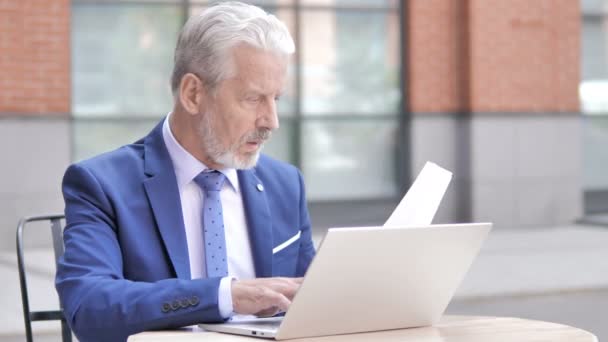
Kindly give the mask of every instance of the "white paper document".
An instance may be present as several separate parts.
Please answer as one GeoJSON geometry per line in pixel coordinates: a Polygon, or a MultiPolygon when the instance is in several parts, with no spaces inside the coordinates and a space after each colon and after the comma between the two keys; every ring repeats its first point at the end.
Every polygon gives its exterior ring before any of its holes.
{"type": "Polygon", "coordinates": [[[410,188],[384,225],[385,227],[398,226],[419,226],[430,225],[452,178],[452,173],[431,162],[427,162],[410,188]]]}

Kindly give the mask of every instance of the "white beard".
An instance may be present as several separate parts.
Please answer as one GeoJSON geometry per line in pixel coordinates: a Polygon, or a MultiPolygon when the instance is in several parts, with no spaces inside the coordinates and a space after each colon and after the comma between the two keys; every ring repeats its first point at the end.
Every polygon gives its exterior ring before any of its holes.
{"type": "Polygon", "coordinates": [[[227,168],[242,169],[249,169],[254,167],[257,163],[263,145],[261,144],[259,149],[254,152],[241,156],[238,155],[238,148],[251,140],[267,140],[271,134],[270,130],[266,129],[259,129],[245,135],[238,141],[227,148],[224,148],[219,138],[216,134],[213,128],[213,123],[211,119],[213,113],[208,112],[203,115],[199,129],[199,133],[201,138],[203,148],[211,160],[215,163],[223,166],[227,168]]]}

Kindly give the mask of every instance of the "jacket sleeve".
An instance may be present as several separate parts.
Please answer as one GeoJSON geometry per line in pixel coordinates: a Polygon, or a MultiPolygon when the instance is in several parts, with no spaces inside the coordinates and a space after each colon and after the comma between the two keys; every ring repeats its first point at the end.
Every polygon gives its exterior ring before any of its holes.
{"type": "Polygon", "coordinates": [[[125,341],[129,335],[146,330],[171,328],[195,324],[201,322],[217,322],[222,321],[218,308],[218,291],[220,278],[188,280],[180,279],[166,279],[155,282],[144,282],[132,281],[124,278],[121,247],[117,238],[114,209],[95,176],[83,166],[73,165],[66,172],[63,182],[63,191],[66,207],[66,227],[64,231],[65,252],[59,262],[56,275],[56,287],[69,325],[80,341],[125,341]]]}
{"type": "Polygon", "coordinates": [[[304,276],[315,254],[315,248],[312,239],[311,224],[308,211],[303,178],[300,172],[298,170],[299,191],[300,189],[299,208],[300,218],[299,218],[302,243],[300,249],[297,265],[296,276],[304,276]]]}

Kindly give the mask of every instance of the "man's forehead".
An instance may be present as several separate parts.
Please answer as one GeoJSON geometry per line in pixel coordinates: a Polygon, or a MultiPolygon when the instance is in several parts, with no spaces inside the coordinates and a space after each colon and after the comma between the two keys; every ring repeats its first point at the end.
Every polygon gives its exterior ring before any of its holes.
{"type": "Polygon", "coordinates": [[[261,93],[273,92],[282,93],[285,87],[285,83],[283,79],[272,82],[265,82],[262,80],[258,80],[256,83],[256,80],[242,80],[241,84],[244,91],[248,92],[261,93]]]}
{"type": "Polygon", "coordinates": [[[250,58],[240,63],[234,63],[234,69],[231,76],[226,79],[238,82],[241,87],[256,91],[265,91],[269,88],[282,88],[287,76],[287,65],[285,60],[281,61],[279,56],[265,58],[258,56],[254,58],[250,58]]]}
{"type": "Polygon", "coordinates": [[[261,49],[245,43],[241,43],[234,46],[231,50],[231,54],[236,63],[242,66],[249,65],[253,65],[270,64],[275,66],[278,68],[285,68],[289,59],[287,55],[270,50],[261,49]]]}

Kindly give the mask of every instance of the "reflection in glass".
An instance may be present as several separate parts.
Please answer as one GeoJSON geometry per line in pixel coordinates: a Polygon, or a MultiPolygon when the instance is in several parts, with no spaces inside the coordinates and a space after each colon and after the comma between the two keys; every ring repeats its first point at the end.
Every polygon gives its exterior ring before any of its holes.
{"type": "Polygon", "coordinates": [[[77,116],[162,116],[172,109],[172,99],[170,88],[170,76],[173,64],[173,53],[177,34],[182,22],[179,5],[150,5],[102,4],[73,4],[72,10],[73,113],[77,116]]]}
{"type": "Polygon", "coordinates": [[[384,198],[391,197],[396,195],[394,162],[397,132],[397,120],[365,120],[335,121],[315,120],[303,122],[303,134],[304,140],[302,141],[303,169],[306,180],[308,196],[309,200],[350,200],[360,198],[384,198]]]}
{"type": "Polygon", "coordinates": [[[303,112],[307,115],[316,115],[324,113],[374,114],[388,114],[397,112],[400,97],[399,82],[398,15],[390,12],[371,12],[341,11],[303,11],[302,35],[303,39],[303,112]]]}

